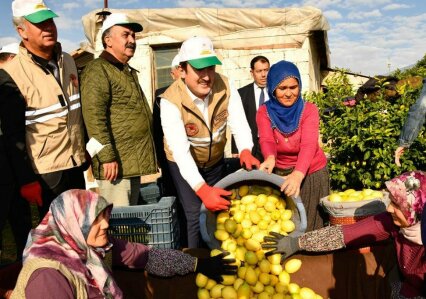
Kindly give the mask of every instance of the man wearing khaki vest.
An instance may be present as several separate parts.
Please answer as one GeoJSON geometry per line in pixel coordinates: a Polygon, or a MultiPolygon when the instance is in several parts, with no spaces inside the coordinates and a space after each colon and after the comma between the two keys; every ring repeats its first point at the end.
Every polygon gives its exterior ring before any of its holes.
{"type": "Polygon", "coordinates": [[[188,248],[200,247],[199,216],[202,201],[209,210],[214,211],[228,209],[230,202],[223,197],[231,194],[227,191],[212,186],[224,176],[224,150],[226,142],[226,127],[229,125],[240,153],[240,163],[250,170],[254,166],[259,167],[259,161],[250,154],[253,145],[251,133],[244,112],[240,97],[237,90],[231,85],[226,77],[215,72],[215,66],[221,64],[214,51],[212,42],[208,37],[191,37],[183,43],[179,52],[181,75],[181,79],[177,80],[163,93],[161,103],[161,121],[165,138],[164,146],[172,177],[176,186],[178,197],[184,209],[187,222],[188,248]]]}
{"type": "Polygon", "coordinates": [[[57,29],[53,19],[58,16],[47,7],[42,0],[13,0],[12,7],[14,24],[22,40],[18,55],[0,71],[0,109],[3,133],[13,145],[20,156],[19,161],[23,169],[17,169],[21,195],[31,203],[39,204],[40,217],[43,217],[48,210],[52,200],[64,191],[71,189],[84,189],[85,185],[83,173],[83,166],[85,162],[84,137],[84,131],[81,113],[78,77],[76,67],[72,57],[61,50],[61,46],[57,41],[57,29]]]}

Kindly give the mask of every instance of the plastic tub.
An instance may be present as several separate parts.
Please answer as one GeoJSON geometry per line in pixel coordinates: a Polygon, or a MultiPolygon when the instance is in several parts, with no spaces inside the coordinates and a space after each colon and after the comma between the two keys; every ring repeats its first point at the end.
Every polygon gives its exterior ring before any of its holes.
{"type": "MultiPolygon", "coordinates": [[[[231,189],[236,188],[242,185],[257,185],[270,186],[278,190],[284,181],[283,177],[273,174],[268,174],[265,172],[257,170],[248,171],[244,170],[240,170],[227,176],[218,182],[215,186],[224,189],[231,189]]],[[[211,249],[220,248],[220,242],[213,236],[216,229],[216,215],[218,214],[210,211],[202,204],[200,212],[200,230],[202,238],[211,249]]],[[[301,235],[305,232],[307,225],[306,212],[300,197],[295,198],[282,196],[286,198],[287,206],[293,210],[293,215],[291,219],[297,228],[289,236],[301,235]]]]}

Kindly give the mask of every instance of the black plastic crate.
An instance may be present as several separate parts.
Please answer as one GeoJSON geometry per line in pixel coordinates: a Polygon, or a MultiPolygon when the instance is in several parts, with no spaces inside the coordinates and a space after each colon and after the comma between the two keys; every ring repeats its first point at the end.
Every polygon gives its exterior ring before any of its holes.
{"type": "Polygon", "coordinates": [[[162,197],[158,203],[143,205],[119,207],[114,207],[111,214],[110,223],[109,234],[114,237],[127,240],[133,242],[141,243],[159,248],[172,248],[177,249],[179,246],[179,226],[177,216],[177,205],[175,197],[162,197]]]}

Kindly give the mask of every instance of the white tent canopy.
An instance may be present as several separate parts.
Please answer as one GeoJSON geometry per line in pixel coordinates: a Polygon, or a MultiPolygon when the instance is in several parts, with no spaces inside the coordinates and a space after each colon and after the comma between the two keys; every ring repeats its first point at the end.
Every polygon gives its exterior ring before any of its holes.
{"type": "MultiPolygon", "coordinates": [[[[211,38],[216,48],[227,49],[248,49],[252,46],[258,48],[269,48],[300,47],[312,31],[329,31],[329,24],[319,9],[312,7],[303,7],[301,8],[242,9],[230,8],[183,8],[116,10],[112,9],[108,11],[126,13],[132,20],[141,23],[144,28],[143,32],[137,34],[137,38],[143,38],[161,36],[170,38],[171,41],[181,42],[193,35],[205,35],[211,38]],[[247,38],[252,41],[248,46],[247,38]]],[[[97,34],[103,17],[95,14],[103,10],[96,10],[82,17],[82,19],[86,36],[94,49],[97,34]]]]}

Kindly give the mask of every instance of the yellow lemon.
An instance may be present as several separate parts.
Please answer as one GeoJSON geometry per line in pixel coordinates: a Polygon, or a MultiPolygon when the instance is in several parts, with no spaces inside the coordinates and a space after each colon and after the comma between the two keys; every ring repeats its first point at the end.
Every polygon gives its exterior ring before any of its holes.
{"type": "Polygon", "coordinates": [[[209,299],[210,297],[209,291],[203,288],[199,288],[197,294],[198,299],[209,299]]]}
{"type": "Polygon", "coordinates": [[[297,272],[300,268],[302,264],[302,261],[299,259],[289,259],[285,264],[285,271],[289,273],[290,274],[297,272]]]}
{"type": "Polygon", "coordinates": [[[201,273],[198,273],[196,277],[196,285],[200,288],[204,288],[206,285],[209,278],[201,273]]]}

